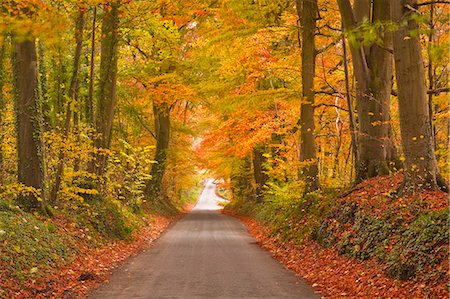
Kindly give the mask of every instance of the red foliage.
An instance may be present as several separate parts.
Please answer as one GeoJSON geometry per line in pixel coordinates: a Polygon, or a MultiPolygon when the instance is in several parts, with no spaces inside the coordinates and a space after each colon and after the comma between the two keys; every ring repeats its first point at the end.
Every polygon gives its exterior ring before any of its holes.
{"type": "Polygon", "coordinates": [[[448,298],[449,294],[445,284],[435,285],[426,285],[418,280],[405,282],[392,279],[383,274],[382,267],[374,261],[361,262],[338,254],[334,248],[327,249],[312,241],[305,241],[301,246],[282,241],[279,237],[272,236],[269,228],[248,217],[237,215],[232,211],[226,210],[226,213],[238,218],[246,224],[251,235],[256,238],[261,247],[271,252],[274,258],[303,278],[311,284],[317,292],[328,298],[448,298]]]}
{"type": "MultiPolygon", "coordinates": [[[[398,189],[403,180],[403,174],[395,174],[397,175],[371,178],[363,182],[354,188],[354,191],[342,199],[344,201],[349,201],[357,203],[362,209],[372,211],[375,216],[379,216],[388,209],[392,209],[397,211],[404,210],[403,208],[408,207],[410,211],[412,206],[423,211],[435,211],[449,208],[448,194],[440,191],[428,191],[405,197],[400,198],[387,196],[391,192],[398,189]]],[[[406,219],[414,215],[404,215],[406,219]]]]}

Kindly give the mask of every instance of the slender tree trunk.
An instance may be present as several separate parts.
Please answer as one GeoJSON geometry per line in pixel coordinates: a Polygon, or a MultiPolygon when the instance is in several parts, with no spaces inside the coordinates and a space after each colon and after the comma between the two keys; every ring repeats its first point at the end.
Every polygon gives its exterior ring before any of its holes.
{"type": "Polygon", "coordinates": [[[4,163],[3,144],[4,136],[4,132],[3,117],[5,111],[5,107],[6,105],[3,90],[5,78],[4,64],[5,54],[5,45],[3,44],[0,48],[0,187],[3,183],[4,163]]]}
{"type": "MultiPolygon", "coordinates": [[[[376,44],[366,47],[357,42],[350,44],[350,49],[353,59],[354,73],[356,80],[356,103],[359,123],[358,152],[359,156],[356,162],[356,182],[372,177],[389,173],[388,162],[388,146],[394,144],[389,141],[390,117],[390,97],[392,81],[392,56],[387,49],[392,48],[392,38],[389,32],[378,32],[383,42],[382,47],[376,44]]],[[[356,1],[353,9],[349,0],[338,0],[344,27],[349,32],[365,21],[381,22],[390,20],[390,0],[376,0],[372,2],[367,0],[356,1]]]]}
{"type": "Polygon", "coordinates": [[[398,96],[403,152],[405,156],[405,180],[399,194],[410,194],[425,189],[437,189],[439,174],[434,149],[427,99],[427,88],[425,74],[424,62],[419,37],[410,33],[418,30],[419,26],[412,16],[416,13],[409,9],[417,4],[417,0],[394,0],[391,5],[393,20],[399,25],[394,35],[394,53],[398,91],[398,96]]]}
{"type": "MultiPolygon", "coordinates": [[[[300,128],[300,161],[306,165],[301,167],[301,176],[305,181],[305,193],[309,193],[319,188],[319,174],[314,133],[315,128],[314,117],[314,103],[315,99],[314,88],[315,66],[316,55],[315,42],[317,11],[317,0],[303,0],[302,3],[300,18],[302,27],[302,89],[303,97],[301,105],[300,128]]],[[[300,3],[297,0],[297,7],[300,3]]]]}
{"type": "MultiPolygon", "coordinates": [[[[80,135],[79,137],[80,129],[79,125],[80,119],[80,114],[78,111],[74,111],[73,118],[74,133],[76,137],[76,142],[80,143],[80,135]]],[[[76,157],[73,164],[73,168],[74,172],[78,172],[80,170],[80,166],[81,162],[79,158],[80,157],[76,157]]],[[[78,100],[78,92],[77,92],[74,99],[76,103],[80,104],[78,100]]],[[[80,107],[78,106],[77,106],[78,108],[80,107]]]]}
{"type": "MultiPolygon", "coordinates": [[[[428,93],[428,108],[430,116],[430,123],[429,125],[432,133],[435,149],[436,147],[436,143],[435,128],[433,122],[434,110],[433,97],[433,93],[428,93]]],[[[428,72],[429,90],[434,90],[434,77],[435,77],[433,61],[431,56],[429,52],[428,59],[428,72]]],[[[430,18],[429,29],[430,31],[428,37],[430,45],[434,42],[434,31],[435,27],[434,20],[434,8],[435,10],[434,4],[430,4],[430,18]]]]}
{"type": "MultiPolygon", "coordinates": [[[[94,141],[94,146],[102,151],[106,150],[110,148],[114,112],[116,101],[116,86],[118,66],[117,67],[119,16],[119,9],[120,3],[116,1],[105,6],[105,13],[103,17],[102,28],[100,74],[97,107],[95,115],[96,119],[95,126],[99,136],[94,141]]],[[[99,152],[95,156],[90,168],[99,175],[103,175],[106,170],[107,158],[107,154],[99,152]]]]}
{"type": "Polygon", "coordinates": [[[253,157],[252,161],[253,167],[253,172],[256,185],[255,191],[256,193],[256,199],[258,202],[262,202],[264,195],[264,187],[268,180],[268,176],[265,172],[264,162],[266,164],[266,159],[264,156],[263,146],[256,146],[253,150],[253,157]]]}
{"type": "Polygon", "coordinates": [[[97,11],[97,7],[93,7],[93,14],[91,40],[90,64],[89,86],[88,105],[88,118],[90,123],[92,124],[94,120],[94,100],[93,96],[94,86],[94,82],[95,60],[95,31],[96,27],[97,11]]]}
{"type": "MultiPolygon", "coordinates": [[[[67,102],[66,111],[65,122],[63,132],[64,137],[67,138],[69,134],[70,130],[70,126],[72,111],[72,102],[77,100],[78,85],[79,77],[80,64],[82,48],[83,39],[84,17],[85,13],[84,10],[80,10],[77,17],[75,27],[75,37],[76,45],[75,49],[72,76],[70,85],[69,90],[69,95],[70,101],[67,102]]],[[[50,198],[51,202],[56,202],[57,196],[58,191],[59,191],[64,173],[64,169],[65,155],[63,151],[59,155],[59,162],[56,173],[55,178],[55,183],[51,191],[50,198]]],[[[74,114],[77,112],[73,112],[74,114]]]]}
{"type": "Polygon", "coordinates": [[[156,148],[154,160],[157,163],[152,164],[151,173],[152,178],[147,183],[145,193],[148,198],[157,200],[160,199],[163,179],[166,170],[167,158],[167,152],[169,147],[170,135],[170,109],[167,104],[159,104],[154,103],[153,106],[156,141],[156,148]]]}
{"type": "Polygon", "coordinates": [[[41,137],[42,115],[41,107],[38,95],[38,84],[37,63],[36,46],[34,40],[14,41],[14,54],[13,61],[15,82],[16,96],[15,106],[16,112],[17,136],[18,170],[18,181],[24,185],[35,188],[39,194],[35,195],[29,193],[20,195],[17,199],[17,203],[26,210],[31,211],[43,210],[45,205],[44,178],[44,164],[43,149],[41,137]]]}
{"type": "Polygon", "coordinates": [[[64,58],[62,52],[61,46],[58,46],[58,55],[57,57],[58,61],[57,84],[57,97],[56,110],[57,114],[63,113],[64,109],[64,96],[66,93],[65,86],[66,80],[66,67],[64,62],[64,58]]]}
{"type": "Polygon", "coordinates": [[[349,73],[348,60],[347,47],[344,35],[342,38],[344,68],[345,80],[346,98],[349,111],[349,120],[351,135],[351,145],[353,156],[354,161],[354,165],[359,165],[358,137],[357,132],[356,121],[354,112],[354,108],[353,101],[350,91],[349,73]]]}
{"type": "MultiPolygon", "coordinates": [[[[342,144],[342,122],[340,112],[338,108],[335,108],[336,114],[336,118],[335,122],[336,130],[337,141],[335,146],[334,163],[333,161],[332,176],[333,178],[336,177],[339,171],[339,156],[342,144]]],[[[338,103],[338,98],[336,98],[335,103],[336,106],[338,103]]]]}
{"type": "Polygon", "coordinates": [[[43,129],[48,132],[51,128],[51,122],[50,108],[48,98],[48,93],[47,70],[47,66],[46,66],[44,46],[43,46],[42,42],[38,42],[38,49],[37,47],[38,55],[38,66],[39,94],[39,98],[41,99],[43,115],[44,122],[43,125],[43,129]]]}

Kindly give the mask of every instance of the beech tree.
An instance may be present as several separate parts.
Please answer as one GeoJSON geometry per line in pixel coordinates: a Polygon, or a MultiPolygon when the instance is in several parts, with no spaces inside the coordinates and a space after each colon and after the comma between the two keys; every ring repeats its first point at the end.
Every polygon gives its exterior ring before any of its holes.
{"type": "Polygon", "coordinates": [[[434,148],[434,139],[430,123],[430,113],[427,100],[427,88],[424,63],[420,41],[417,31],[419,26],[415,18],[417,4],[417,0],[396,0],[391,3],[392,16],[398,27],[395,32],[393,41],[396,73],[402,142],[405,159],[405,176],[404,183],[400,191],[401,194],[409,194],[424,189],[437,189],[439,184],[443,189],[448,190],[439,173],[434,148]]]}
{"type": "Polygon", "coordinates": [[[34,38],[28,38],[27,40],[21,41],[13,41],[14,47],[13,61],[16,97],[15,102],[17,133],[18,175],[18,181],[27,187],[31,187],[35,190],[25,192],[17,197],[17,201],[20,206],[27,210],[41,210],[45,204],[44,175],[44,156],[41,137],[42,115],[41,107],[38,95],[38,86],[37,63],[36,47],[34,38]]]}
{"type": "Polygon", "coordinates": [[[316,0],[305,0],[301,1],[297,0],[297,8],[298,14],[302,28],[302,93],[303,98],[301,104],[300,127],[300,160],[307,165],[301,167],[301,175],[305,181],[305,192],[308,193],[318,189],[319,185],[319,174],[314,131],[315,131],[314,114],[314,96],[315,98],[314,85],[316,52],[315,43],[316,25],[318,4],[316,0]]]}
{"type": "Polygon", "coordinates": [[[356,104],[358,119],[358,159],[356,163],[356,183],[371,177],[389,174],[389,163],[396,160],[394,146],[390,139],[390,100],[392,84],[392,34],[383,28],[390,19],[390,10],[391,0],[377,0],[373,1],[365,0],[355,1],[353,8],[349,0],[338,0],[340,10],[345,30],[353,36],[350,43],[350,50],[353,62],[354,75],[356,79],[356,104]],[[378,26],[376,32],[378,41],[367,45],[367,41],[362,41],[354,31],[365,23],[371,26],[378,26]]]}
{"type": "MultiPolygon", "coordinates": [[[[3,120],[3,116],[5,108],[5,101],[3,92],[3,88],[5,84],[5,73],[4,68],[5,68],[4,64],[5,56],[5,46],[4,44],[0,46],[0,140],[2,140],[4,136],[3,120]]],[[[4,144],[0,143],[0,185],[2,184],[3,180],[3,166],[4,162],[3,149],[3,145],[4,144]]]]}
{"type": "Polygon", "coordinates": [[[95,117],[95,127],[99,136],[95,137],[94,146],[101,151],[95,155],[95,159],[90,168],[95,170],[97,174],[101,175],[106,171],[107,155],[104,151],[109,149],[111,141],[113,118],[114,120],[114,110],[116,102],[116,87],[118,66],[117,65],[118,61],[119,31],[119,13],[120,1],[114,1],[105,5],[102,26],[101,55],[99,84],[98,89],[97,103],[95,117]]]}
{"type": "Polygon", "coordinates": [[[152,164],[151,173],[151,179],[147,183],[145,192],[149,199],[150,198],[158,199],[161,194],[162,181],[166,170],[167,158],[167,152],[169,147],[170,135],[170,106],[166,103],[157,103],[153,102],[154,123],[156,139],[156,148],[154,160],[156,163],[152,164]]]}

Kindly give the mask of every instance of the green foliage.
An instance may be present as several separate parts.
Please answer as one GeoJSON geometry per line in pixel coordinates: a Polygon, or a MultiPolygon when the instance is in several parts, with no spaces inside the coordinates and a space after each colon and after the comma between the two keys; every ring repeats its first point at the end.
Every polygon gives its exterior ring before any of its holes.
{"type": "Polygon", "coordinates": [[[351,229],[348,233],[344,233],[344,235],[337,245],[341,254],[345,254],[358,259],[363,260],[369,259],[378,256],[382,253],[390,238],[393,231],[393,226],[385,220],[363,215],[359,213],[356,217],[355,222],[351,229]],[[356,232],[358,233],[351,233],[356,232]]]}
{"type": "Polygon", "coordinates": [[[266,191],[266,196],[262,204],[258,204],[255,202],[240,200],[232,202],[231,206],[244,214],[250,215],[267,224],[272,230],[272,234],[280,237],[285,240],[300,243],[311,235],[323,221],[328,214],[331,207],[332,200],[335,192],[331,190],[327,193],[317,191],[304,196],[304,186],[300,183],[283,183],[279,184],[271,183],[266,191]]]}
{"type": "MultiPolygon", "coordinates": [[[[446,262],[448,258],[447,245],[450,236],[448,226],[448,211],[437,211],[421,215],[405,229],[401,231],[397,237],[398,239],[396,243],[389,254],[385,257],[387,266],[387,272],[390,276],[398,279],[407,280],[412,278],[426,268],[434,268],[441,263],[446,262]]],[[[445,275],[441,272],[431,273],[435,275],[445,275]]]]}
{"type": "Polygon", "coordinates": [[[0,201],[0,245],[0,259],[6,270],[9,274],[14,276],[21,281],[31,278],[36,278],[51,270],[62,263],[65,263],[71,260],[76,252],[73,240],[64,232],[58,229],[51,223],[30,214],[22,212],[18,207],[10,205],[7,201],[0,201]]]}
{"type": "Polygon", "coordinates": [[[397,25],[389,21],[384,21],[370,22],[366,19],[360,26],[353,30],[348,33],[348,38],[350,45],[354,47],[358,47],[361,43],[365,46],[369,46],[375,44],[383,46],[383,36],[394,31],[397,25]]]}
{"type": "Polygon", "coordinates": [[[121,146],[121,150],[113,153],[109,160],[107,175],[108,180],[106,183],[107,192],[111,198],[116,199],[129,206],[135,211],[139,211],[144,201],[144,190],[147,181],[151,180],[150,171],[151,164],[155,162],[150,159],[154,146],[147,146],[143,147],[131,145],[124,140],[120,140],[121,146]]]}
{"type": "MultiPolygon", "coordinates": [[[[449,237],[448,224],[448,212],[443,210],[423,213],[413,207],[405,207],[405,211],[414,210],[414,214],[419,215],[412,220],[406,221],[402,215],[404,211],[387,209],[381,217],[375,217],[368,211],[351,202],[343,202],[334,206],[326,218],[311,235],[314,240],[327,247],[335,246],[340,253],[360,260],[375,259],[383,264],[388,275],[396,279],[409,280],[425,270],[435,276],[443,276],[443,270],[429,271],[433,268],[447,260],[448,241],[449,237]]],[[[437,277],[431,277],[429,273],[426,279],[434,279],[437,277]]]]}
{"type": "MultiPolygon", "coordinates": [[[[138,226],[139,222],[136,220],[140,219],[118,203],[119,202],[101,201],[96,201],[89,208],[81,212],[77,213],[77,222],[82,227],[92,228],[91,233],[94,237],[99,237],[105,239],[119,239],[121,240],[130,239],[134,228],[138,226]]],[[[142,226],[142,218],[141,221],[142,226]]]]}

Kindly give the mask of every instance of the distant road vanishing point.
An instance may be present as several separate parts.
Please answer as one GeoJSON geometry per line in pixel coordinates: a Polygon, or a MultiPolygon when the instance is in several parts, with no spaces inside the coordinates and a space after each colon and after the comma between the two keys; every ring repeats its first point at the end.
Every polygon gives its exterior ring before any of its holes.
{"type": "Polygon", "coordinates": [[[172,298],[320,298],[311,287],[272,258],[270,254],[259,247],[253,238],[248,234],[245,226],[234,218],[221,214],[218,203],[221,199],[215,195],[215,184],[209,179],[193,211],[177,223],[154,244],[150,249],[131,259],[124,265],[113,272],[110,282],[93,291],[89,297],[93,299],[172,298]]]}

